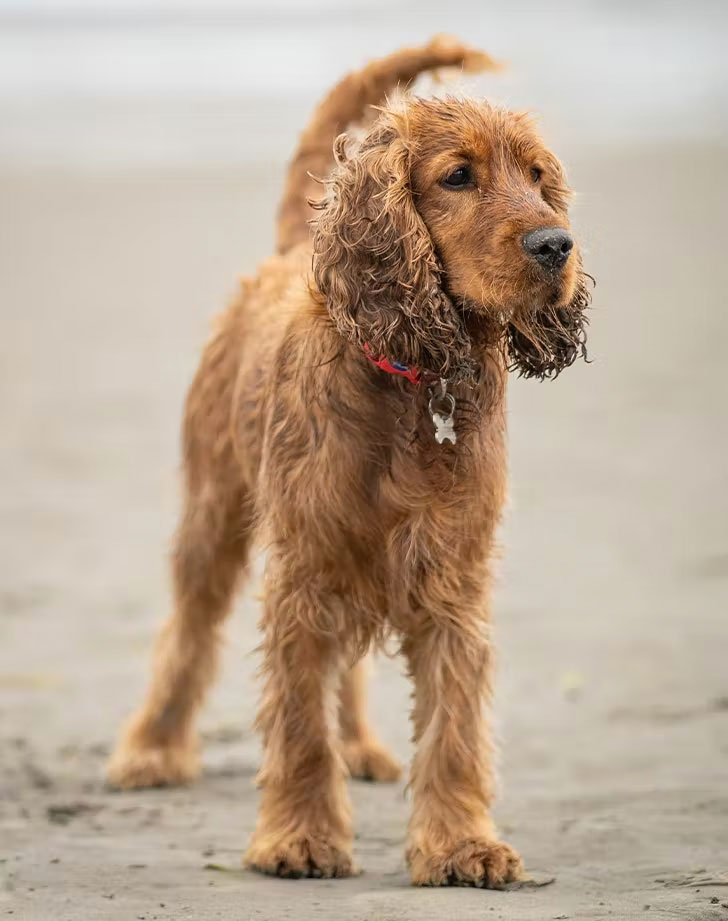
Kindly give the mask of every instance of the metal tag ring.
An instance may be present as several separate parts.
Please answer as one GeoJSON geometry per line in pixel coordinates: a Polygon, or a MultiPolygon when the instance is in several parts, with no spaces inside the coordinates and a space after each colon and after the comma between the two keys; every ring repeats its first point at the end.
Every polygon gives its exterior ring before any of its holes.
{"type": "Polygon", "coordinates": [[[440,411],[435,408],[436,404],[445,402],[449,408],[446,413],[439,413],[449,420],[454,414],[456,403],[455,397],[450,393],[445,392],[445,393],[432,394],[428,404],[428,409],[431,416],[440,411]]]}

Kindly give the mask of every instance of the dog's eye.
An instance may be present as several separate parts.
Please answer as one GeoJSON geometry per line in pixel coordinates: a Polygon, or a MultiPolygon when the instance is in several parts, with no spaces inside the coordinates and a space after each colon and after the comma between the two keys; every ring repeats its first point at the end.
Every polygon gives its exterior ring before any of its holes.
{"type": "Polygon", "coordinates": [[[448,175],[443,181],[443,183],[446,187],[457,188],[467,185],[472,181],[472,174],[469,166],[461,166],[448,175]]]}
{"type": "Polygon", "coordinates": [[[533,182],[537,184],[541,181],[543,174],[543,170],[538,167],[532,167],[530,170],[530,175],[533,182]]]}

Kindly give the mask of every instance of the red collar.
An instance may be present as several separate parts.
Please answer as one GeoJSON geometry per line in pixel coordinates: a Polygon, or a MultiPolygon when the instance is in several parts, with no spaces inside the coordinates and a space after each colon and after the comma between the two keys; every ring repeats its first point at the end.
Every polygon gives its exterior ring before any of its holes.
{"type": "Polygon", "coordinates": [[[369,346],[364,344],[364,351],[367,358],[374,364],[382,370],[390,374],[406,377],[412,384],[418,385],[422,376],[420,371],[416,369],[399,362],[391,362],[385,357],[381,356],[378,358],[373,355],[369,346]]]}

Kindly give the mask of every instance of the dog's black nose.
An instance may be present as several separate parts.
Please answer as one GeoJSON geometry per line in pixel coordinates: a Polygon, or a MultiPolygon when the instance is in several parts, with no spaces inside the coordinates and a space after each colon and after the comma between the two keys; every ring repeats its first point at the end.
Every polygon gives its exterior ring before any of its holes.
{"type": "Polygon", "coordinates": [[[560,270],[566,262],[573,247],[573,240],[569,232],[562,228],[546,227],[531,232],[523,237],[523,245],[527,253],[536,260],[545,268],[551,271],[560,270]]]}

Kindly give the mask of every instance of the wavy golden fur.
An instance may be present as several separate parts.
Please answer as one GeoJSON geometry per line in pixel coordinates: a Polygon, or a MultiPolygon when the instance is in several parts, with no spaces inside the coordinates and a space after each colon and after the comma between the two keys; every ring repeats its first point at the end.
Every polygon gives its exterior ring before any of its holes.
{"type": "Polygon", "coordinates": [[[362,655],[390,635],[398,639],[414,684],[414,759],[409,782],[414,800],[406,853],[415,884],[500,886],[522,873],[518,855],[498,839],[489,811],[493,793],[486,716],[492,661],[489,621],[490,556],[505,494],[505,379],[509,366],[531,376],[552,377],[584,351],[585,276],[568,232],[568,192],[561,167],[523,116],[472,100],[423,100],[410,95],[383,108],[358,145],[335,136],[399,83],[406,85],[421,71],[451,64],[473,69],[492,67],[490,58],[453,40],[437,38],[424,48],[403,50],[346,78],[319,107],[292,163],[279,216],[279,252],[245,282],[208,345],[188,396],[183,437],[186,499],[173,557],[175,608],[160,637],[154,677],[146,702],[125,728],[109,767],[110,780],[123,788],[188,781],[199,769],[194,719],[213,674],[219,632],[256,536],[268,549],[262,620],[264,691],[257,722],[265,745],[260,814],[245,860],[251,867],[284,876],[344,876],[354,872],[346,775],[393,781],[400,768],[365,721],[362,655]],[[456,443],[436,443],[428,404],[443,378],[455,400],[456,443]],[[422,373],[419,385],[382,371],[370,357],[410,364],[422,373]],[[310,232],[312,178],[330,171],[332,145],[336,160],[310,232]],[[558,230],[561,250],[526,250],[527,237],[558,230]]]}

